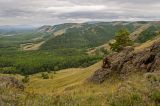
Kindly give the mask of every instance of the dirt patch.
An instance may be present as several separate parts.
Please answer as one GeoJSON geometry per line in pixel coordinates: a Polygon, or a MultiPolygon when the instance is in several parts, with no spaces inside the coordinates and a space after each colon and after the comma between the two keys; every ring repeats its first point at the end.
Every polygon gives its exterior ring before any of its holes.
{"type": "Polygon", "coordinates": [[[24,51],[28,51],[37,50],[41,47],[42,43],[43,45],[45,41],[41,41],[43,42],[35,43],[31,43],[25,44],[21,44],[20,50],[24,51]]]}

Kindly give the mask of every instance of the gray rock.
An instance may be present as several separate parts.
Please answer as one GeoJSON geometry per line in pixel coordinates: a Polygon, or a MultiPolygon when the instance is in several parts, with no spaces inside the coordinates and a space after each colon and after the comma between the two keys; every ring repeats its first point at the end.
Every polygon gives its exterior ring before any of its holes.
{"type": "Polygon", "coordinates": [[[115,53],[109,56],[110,61],[111,63],[111,67],[107,68],[102,68],[96,71],[93,76],[90,77],[92,78],[89,78],[89,82],[90,81],[98,83],[101,83],[106,80],[105,79],[109,78],[112,73],[121,74],[119,75],[123,74],[126,75],[131,72],[135,71],[148,72],[152,72],[159,71],[160,69],[160,42],[157,42],[150,47],[143,51],[142,51],[135,53],[133,47],[126,47],[119,53],[115,53]]]}

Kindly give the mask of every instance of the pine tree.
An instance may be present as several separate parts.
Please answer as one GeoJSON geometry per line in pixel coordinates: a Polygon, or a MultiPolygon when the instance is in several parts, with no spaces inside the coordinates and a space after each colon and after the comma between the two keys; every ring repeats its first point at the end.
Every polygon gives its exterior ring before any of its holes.
{"type": "Polygon", "coordinates": [[[128,30],[124,28],[120,30],[116,33],[115,42],[111,44],[110,43],[111,49],[112,51],[116,51],[117,52],[121,51],[124,47],[133,45],[133,41],[131,40],[129,36],[130,34],[128,30]]]}

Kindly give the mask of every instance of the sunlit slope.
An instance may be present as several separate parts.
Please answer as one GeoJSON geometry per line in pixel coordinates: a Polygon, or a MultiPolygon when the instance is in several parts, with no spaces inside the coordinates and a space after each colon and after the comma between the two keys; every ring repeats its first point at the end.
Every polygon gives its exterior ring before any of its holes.
{"type": "Polygon", "coordinates": [[[148,42],[143,43],[140,45],[136,47],[135,48],[135,52],[137,52],[144,51],[142,50],[149,48],[147,47],[151,47],[154,43],[156,43],[160,42],[160,36],[158,36],[156,37],[154,39],[146,41],[148,42]]]}
{"type": "MultiPolygon", "coordinates": [[[[75,68],[67,69],[56,72],[56,74],[53,73],[53,72],[49,74],[50,79],[42,79],[41,77],[41,73],[37,74],[34,75],[30,77],[31,79],[29,83],[29,86],[27,86],[27,90],[36,92],[37,93],[46,93],[50,94],[54,92],[60,92],[65,90],[66,89],[72,87],[70,86],[75,86],[83,84],[86,80],[88,78],[98,69],[101,67],[102,62],[99,62],[87,68],[75,68]]],[[[160,40],[160,39],[158,36],[157,38],[151,41],[146,42],[139,46],[135,47],[135,52],[138,52],[145,49],[150,46],[154,43],[159,42],[160,40]]]]}
{"type": "Polygon", "coordinates": [[[51,93],[59,91],[62,91],[68,87],[76,85],[83,84],[86,80],[88,78],[99,68],[100,68],[101,64],[101,62],[98,63],[87,68],[77,68],[67,69],[60,71],[59,70],[56,74],[52,73],[49,74],[50,78],[48,79],[43,79],[41,78],[41,74],[38,74],[31,76],[31,78],[28,88],[27,86],[27,90],[33,90],[34,92],[41,93],[51,93]]]}

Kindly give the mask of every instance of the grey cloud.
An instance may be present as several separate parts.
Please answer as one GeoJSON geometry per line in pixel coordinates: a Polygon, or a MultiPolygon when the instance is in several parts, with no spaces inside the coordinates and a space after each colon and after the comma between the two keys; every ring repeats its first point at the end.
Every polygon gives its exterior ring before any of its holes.
{"type": "Polygon", "coordinates": [[[82,23],[84,21],[101,20],[107,21],[120,20],[128,19],[151,20],[157,20],[160,16],[160,0],[0,0],[0,25],[9,24],[54,24],[74,21],[75,22],[79,22],[80,19],[82,23]]]}
{"type": "Polygon", "coordinates": [[[109,12],[111,13],[107,12],[108,13],[100,12],[74,12],[72,13],[68,13],[59,15],[59,17],[63,18],[61,19],[72,18],[83,18],[98,19],[105,19],[110,18],[108,19],[114,18],[115,19],[116,17],[117,19],[120,14],[119,15],[114,13],[109,12]]]}
{"type": "MultiPolygon", "coordinates": [[[[148,6],[150,2],[151,4],[160,3],[160,0],[69,0],[72,2],[78,4],[87,4],[85,3],[90,4],[96,4],[94,3],[99,4],[107,4],[113,2],[111,3],[115,2],[114,3],[122,4],[126,3],[135,4],[148,4],[148,6]]],[[[64,1],[69,1],[67,0],[61,0],[64,1]]]]}

